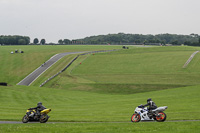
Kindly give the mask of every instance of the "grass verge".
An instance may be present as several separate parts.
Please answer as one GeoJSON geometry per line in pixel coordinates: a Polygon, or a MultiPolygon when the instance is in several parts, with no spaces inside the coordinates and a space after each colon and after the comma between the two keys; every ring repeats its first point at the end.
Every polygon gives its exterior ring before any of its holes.
{"type": "Polygon", "coordinates": [[[37,132],[47,133],[51,132],[52,133],[91,133],[89,132],[96,133],[130,133],[134,132],[141,133],[161,133],[159,132],[166,133],[170,133],[174,132],[179,133],[185,133],[187,132],[198,133],[200,129],[200,125],[199,127],[200,122],[198,121],[196,122],[168,122],[160,123],[156,122],[134,123],[61,123],[41,124],[1,124],[0,128],[1,132],[12,132],[19,133],[26,132],[39,133],[37,132]]]}

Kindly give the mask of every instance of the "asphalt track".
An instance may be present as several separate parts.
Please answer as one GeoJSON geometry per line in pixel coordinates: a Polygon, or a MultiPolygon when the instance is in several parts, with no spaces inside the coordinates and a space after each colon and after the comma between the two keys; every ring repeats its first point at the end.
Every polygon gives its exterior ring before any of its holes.
{"type": "MultiPolygon", "coordinates": [[[[133,123],[130,121],[125,122],[127,121],[125,121],[123,122],[47,122],[47,124],[58,123],[133,123]]],[[[0,124],[25,124],[20,121],[0,121],[0,124]]],[[[191,122],[200,121],[200,120],[167,120],[164,122],[191,122]]],[[[26,124],[36,123],[40,123],[38,122],[29,122],[27,123],[26,124]]],[[[157,122],[155,121],[140,121],[143,122],[157,122]]]]}
{"type": "MultiPolygon", "coordinates": [[[[49,68],[63,57],[67,55],[73,54],[84,53],[84,52],[65,52],[67,53],[63,53],[57,54],[52,57],[47,61],[43,64],[30,74],[17,84],[18,85],[23,85],[28,86],[32,84],[30,83],[32,83],[43,73],[49,68]]],[[[88,51],[84,51],[86,52],[88,51]]]]}

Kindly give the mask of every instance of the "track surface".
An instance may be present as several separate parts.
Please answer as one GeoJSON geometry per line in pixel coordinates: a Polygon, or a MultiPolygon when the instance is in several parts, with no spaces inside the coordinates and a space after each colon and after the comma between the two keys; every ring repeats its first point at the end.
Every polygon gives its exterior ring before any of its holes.
{"type": "Polygon", "coordinates": [[[83,53],[85,52],[65,52],[67,53],[63,53],[57,54],[52,57],[47,61],[43,64],[30,74],[17,84],[18,85],[23,85],[27,86],[31,85],[32,81],[33,82],[43,73],[54,64],[63,57],[67,55],[74,54],[83,53]]]}
{"type": "MultiPolygon", "coordinates": [[[[125,122],[126,121],[122,122],[46,122],[50,124],[53,123],[133,123],[129,121],[125,122]]],[[[0,121],[0,124],[24,124],[20,121],[0,121]]],[[[170,121],[166,120],[165,122],[186,122],[190,121],[188,122],[200,121],[200,120],[168,120],[170,121]]],[[[143,122],[157,122],[155,121],[140,121],[143,122]]],[[[38,122],[29,122],[29,124],[34,123],[40,123],[38,122]]]]}

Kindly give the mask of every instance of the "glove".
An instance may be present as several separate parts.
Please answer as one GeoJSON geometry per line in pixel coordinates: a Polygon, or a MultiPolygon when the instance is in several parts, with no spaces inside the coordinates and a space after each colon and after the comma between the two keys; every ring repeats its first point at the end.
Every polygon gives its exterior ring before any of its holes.
{"type": "Polygon", "coordinates": [[[144,107],[143,105],[141,105],[137,107],[141,108],[145,108],[144,107]]]}

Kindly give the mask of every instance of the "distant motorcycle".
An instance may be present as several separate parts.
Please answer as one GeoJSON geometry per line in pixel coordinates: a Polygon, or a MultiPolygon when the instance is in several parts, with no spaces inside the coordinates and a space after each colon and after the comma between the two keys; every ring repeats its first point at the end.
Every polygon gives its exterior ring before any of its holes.
{"type": "Polygon", "coordinates": [[[52,110],[50,109],[45,109],[40,112],[40,115],[34,115],[36,114],[36,110],[34,109],[28,109],[25,116],[22,118],[22,122],[25,123],[33,121],[40,121],[38,122],[43,123],[47,122],[50,116],[46,115],[52,110]]]}
{"type": "Polygon", "coordinates": [[[155,120],[159,122],[163,122],[165,121],[167,116],[166,115],[163,111],[167,109],[168,108],[167,106],[159,107],[151,111],[153,112],[149,113],[149,111],[146,106],[145,109],[143,105],[139,105],[141,106],[136,107],[135,112],[132,116],[131,119],[132,122],[146,121],[150,120],[149,121],[153,120],[151,121],[155,120]]]}

